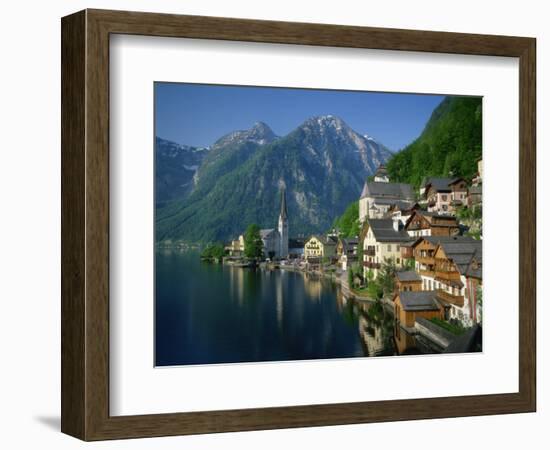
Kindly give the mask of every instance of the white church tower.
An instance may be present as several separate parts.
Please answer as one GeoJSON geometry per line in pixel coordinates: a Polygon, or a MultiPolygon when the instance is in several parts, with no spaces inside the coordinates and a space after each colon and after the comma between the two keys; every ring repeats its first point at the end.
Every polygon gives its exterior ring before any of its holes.
{"type": "Polygon", "coordinates": [[[280,241],[279,242],[280,247],[279,254],[280,258],[288,258],[288,244],[289,240],[288,233],[288,222],[286,202],[286,193],[284,187],[281,192],[281,206],[279,218],[278,223],[278,229],[280,241]]]}

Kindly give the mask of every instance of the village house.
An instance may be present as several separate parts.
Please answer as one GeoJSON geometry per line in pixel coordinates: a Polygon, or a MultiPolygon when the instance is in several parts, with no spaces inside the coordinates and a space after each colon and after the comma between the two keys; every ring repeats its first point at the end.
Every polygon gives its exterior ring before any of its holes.
{"type": "Polygon", "coordinates": [[[391,219],[376,219],[368,218],[365,224],[366,231],[363,243],[363,267],[364,277],[366,277],[368,272],[372,271],[376,279],[377,275],[382,263],[387,260],[393,260],[397,267],[401,267],[403,263],[400,248],[401,244],[408,242],[410,238],[404,230],[399,229],[398,222],[391,219]]]}
{"type": "Polygon", "coordinates": [[[339,257],[343,255],[353,256],[357,256],[357,252],[359,240],[356,236],[355,238],[338,238],[337,246],[336,249],[336,253],[339,257]]]}
{"type": "MultiPolygon", "coordinates": [[[[474,261],[476,256],[479,261],[481,256],[482,242],[466,236],[444,237],[431,236],[419,238],[413,246],[416,265],[416,270],[422,279],[422,290],[427,291],[435,291],[438,299],[445,309],[445,316],[447,320],[454,319],[469,327],[474,323],[474,318],[478,316],[474,310],[479,307],[475,303],[475,296],[470,302],[471,292],[469,299],[465,302],[465,291],[470,264],[474,261]]],[[[477,270],[472,265],[471,274],[481,277],[481,270],[477,270]]],[[[471,276],[471,284],[481,285],[481,278],[478,279],[471,276]]]]}
{"type": "Polygon", "coordinates": [[[471,238],[471,241],[453,242],[440,243],[435,254],[435,275],[437,296],[446,308],[446,318],[450,320],[454,319],[466,326],[472,326],[475,322],[473,318],[477,318],[477,292],[468,292],[469,298],[466,302],[466,293],[468,280],[472,286],[481,284],[481,266],[482,242],[471,238]]]}
{"type": "Polygon", "coordinates": [[[414,266],[414,255],[413,246],[415,242],[414,240],[410,240],[412,241],[402,243],[400,246],[401,253],[401,257],[403,261],[403,265],[407,265],[411,260],[414,266]]]}
{"type": "Polygon", "coordinates": [[[232,256],[239,257],[244,255],[244,236],[240,235],[238,238],[231,241],[225,247],[225,249],[231,257],[232,256]]]}
{"type": "Polygon", "coordinates": [[[430,236],[452,236],[460,234],[460,228],[458,223],[456,217],[448,215],[444,215],[432,212],[422,211],[416,209],[405,224],[404,228],[411,237],[430,236]]]}
{"type": "Polygon", "coordinates": [[[479,207],[482,203],[482,185],[474,185],[476,186],[472,186],[468,189],[467,206],[470,208],[479,207]]]}
{"type": "Polygon", "coordinates": [[[301,238],[290,238],[289,241],[289,258],[302,258],[304,255],[305,239],[301,238]]]}
{"type": "Polygon", "coordinates": [[[388,217],[390,217],[394,220],[399,220],[403,227],[416,210],[420,210],[420,206],[418,202],[398,201],[391,206],[388,211],[388,217]]]}
{"type": "Polygon", "coordinates": [[[483,176],[483,165],[482,160],[481,158],[477,160],[477,164],[478,170],[475,177],[472,180],[472,186],[479,186],[482,184],[483,176]]]}
{"type": "Polygon", "coordinates": [[[398,271],[395,275],[395,292],[408,291],[422,291],[422,279],[418,273],[414,271],[398,271]]]}
{"type": "Polygon", "coordinates": [[[431,177],[426,179],[425,184],[421,187],[420,192],[427,202],[428,211],[443,214],[450,214],[455,212],[457,208],[465,204],[467,196],[467,182],[462,178],[441,178],[431,177]]]}
{"type": "Polygon", "coordinates": [[[359,201],[359,219],[362,225],[367,218],[383,218],[387,216],[391,208],[400,201],[400,208],[411,208],[415,202],[414,190],[410,184],[400,183],[391,183],[387,181],[367,181],[364,186],[359,201]]]}
{"type": "Polygon", "coordinates": [[[403,291],[395,294],[394,299],[394,307],[395,319],[398,325],[408,328],[414,328],[417,317],[422,317],[428,320],[434,318],[443,319],[443,310],[436,298],[435,293],[430,291],[403,291]]]}
{"type": "Polygon", "coordinates": [[[340,265],[343,271],[347,270],[347,266],[351,263],[357,261],[358,257],[357,253],[358,249],[359,240],[356,236],[355,238],[339,238],[336,248],[336,253],[340,265]]]}
{"type": "Polygon", "coordinates": [[[467,241],[473,240],[473,238],[467,237],[455,237],[433,236],[427,236],[416,239],[412,245],[413,253],[415,261],[415,269],[422,279],[422,290],[432,290],[436,289],[435,274],[435,253],[438,247],[441,242],[449,241],[453,242],[459,239],[463,239],[467,241]]]}
{"type": "Polygon", "coordinates": [[[482,319],[482,296],[481,292],[482,288],[482,246],[476,250],[473,256],[464,275],[465,281],[464,297],[469,309],[472,323],[481,323],[482,319]]]}
{"type": "Polygon", "coordinates": [[[315,258],[333,257],[336,253],[337,239],[332,236],[326,236],[314,235],[309,238],[305,243],[304,248],[304,257],[308,260],[315,258]]]}

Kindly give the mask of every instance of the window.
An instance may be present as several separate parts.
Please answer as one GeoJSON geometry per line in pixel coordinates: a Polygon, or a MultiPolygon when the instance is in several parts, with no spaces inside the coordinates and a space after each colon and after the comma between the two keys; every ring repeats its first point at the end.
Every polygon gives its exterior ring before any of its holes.
{"type": "Polygon", "coordinates": [[[448,195],[444,194],[441,196],[442,200],[443,201],[447,201],[447,196],[448,195]]]}
{"type": "Polygon", "coordinates": [[[387,247],[387,251],[390,252],[391,252],[391,244],[388,244],[387,247]]]}
{"type": "Polygon", "coordinates": [[[400,258],[398,258],[400,257],[396,258],[396,263],[399,264],[400,264],[400,258]]]}

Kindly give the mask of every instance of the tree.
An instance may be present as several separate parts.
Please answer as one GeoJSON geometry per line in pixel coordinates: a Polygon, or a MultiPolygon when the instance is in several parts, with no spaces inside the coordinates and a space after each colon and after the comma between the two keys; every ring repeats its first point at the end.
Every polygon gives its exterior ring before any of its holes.
{"type": "Polygon", "coordinates": [[[358,236],[360,231],[359,216],[359,201],[354,201],[348,205],[346,209],[342,215],[338,217],[334,220],[332,228],[338,230],[341,236],[345,238],[349,238],[358,236]]]}
{"type": "Polygon", "coordinates": [[[354,272],[352,267],[349,267],[348,270],[348,282],[349,288],[353,288],[354,286],[354,272]]]}
{"type": "Polygon", "coordinates": [[[253,258],[261,258],[263,254],[263,243],[261,239],[259,226],[255,224],[250,224],[247,228],[244,237],[244,252],[246,257],[253,258]]]}
{"type": "Polygon", "coordinates": [[[403,268],[410,271],[415,270],[415,260],[411,258],[409,258],[403,260],[403,268]]]}
{"type": "Polygon", "coordinates": [[[205,248],[201,254],[201,257],[205,259],[218,259],[222,258],[225,254],[225,250],[223,244],[219,243],[214,243],[210,244],[205,248]]]}
{"type": "Polygon", "coordinates": [[[395,262],[393,257],[391,258],[385,258],[381,266],[378,276],[377,280],[380,287],[384,295],[390,295],[394,291],[395,287],[395,274],[397,270],[395,262]]]}

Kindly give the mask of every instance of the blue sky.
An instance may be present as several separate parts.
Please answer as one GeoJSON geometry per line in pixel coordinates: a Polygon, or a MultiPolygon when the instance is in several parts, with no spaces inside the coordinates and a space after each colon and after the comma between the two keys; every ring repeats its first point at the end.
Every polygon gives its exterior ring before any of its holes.
{"type": "Polygon", "coordinates": [[[331,114],[338,116],[357,132],[370,135],[394,151],[401,149],[420,135],[434,108],[443,100],[444,96],[325,90],[251,87],[172,83],[155,83],[156,136],[183,144],[197,146],[209,146],[220,137],[232,131],[250,128],[256,121],[264,121],[277,135],[284,136],[312,116],[331,114]]]}

